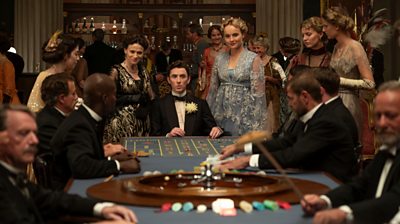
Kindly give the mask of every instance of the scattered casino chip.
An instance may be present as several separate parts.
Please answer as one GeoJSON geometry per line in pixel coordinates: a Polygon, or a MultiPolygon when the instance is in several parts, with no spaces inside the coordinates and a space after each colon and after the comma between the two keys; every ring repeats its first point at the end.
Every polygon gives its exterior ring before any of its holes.
{"type": "Polygon", "coordinates": [[[240,200],[239,207],[246,213],[251,213],[253,211],[253,207],[249,202],[242,200],[241,202],[240,200]]]}
{"type": "Polygon", "coordinates": [[[152,174],[154,175],[158,175],[162,173],[161,172],[157,170],[156,170],[155,171],[154,170],[152,174]]]}
{"type": "Polygon", "coordinates": [[[189,212],[193,210],[194,208],[194,206],[192,202],[185,202],[183,205],[183,211],[185,212],[189,212]]]}
{"type": "Polygon", "coordinates": [[[269,200],[264,200],[263,205],[264,203],[265,208],[269,209],[267,210],[275,211],[279,209],[279,204],[278,206],[277,202],[269,200]]]}
{"type": "Polygon", "coordinates": [[[181,210],[182,208],[182,203],[177,202],[173,204],[172,205],[172,211],[177,212],[181,210]]]}
{"type": "Polygon", "coordinates": [[[291,207],[291,206],[288,202],[280,201],[276,201],[280,208],[286,210],[290,209],[291,207]]]}
{"type": "Polygon", "coordinates": [[[171,210],[172,204],[170,203],[165,203],[163,204],[162,204],[161,208],[161,212],[169,212],[167,211],[171,210]]]}
{"type": "Polygon", "coordinates": [[[148,176],[153,175],[153,172],[151,171],[144,171],[143,174],[143,176],[148,176]]]}
{"type": "Polygon", "coordinates": [[[207,206],[203,204],[199,204],[197,207],[197,213],[203,213],[207,211],[207,206]]]}
{"type": "Polygon", "coordinates": [[[236,216],[237,214],[237,210],[234,208],[222,208],[219,214],[222,216],[236,216]]]}
{"type": "Polygon", "coordinates": [[[253,201],[252,204],[253,208],[257,210],[257,211],[261,211],[265,210],[265,208],[264,204],[258,201],[253,201]]]}

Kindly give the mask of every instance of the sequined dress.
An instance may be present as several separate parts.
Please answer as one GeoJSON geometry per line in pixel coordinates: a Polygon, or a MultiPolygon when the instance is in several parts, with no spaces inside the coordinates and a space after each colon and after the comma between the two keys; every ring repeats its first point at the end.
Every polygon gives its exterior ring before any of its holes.
{"type": "Polygon", "coordinates": [[[44,108],[45,104],[42,99],[41,96],[41,89],[42,83],[44,80],[46,78],[51,75],[53,75],[46,71],[42,71],[38,76],[35,82],[28,100],[27,105],[29,109],[33,112],[37,113],[38,112],[43,108],[44,108]]]}
{"type": "MultiPolygon", "coordinates": [[[[135,111],[139,108],[139,103],[129,103],[118,106],[113,114],[107,119],[104,132],[103,141],[105,143],[119,143],[122,137],[148,136],[150,131],[150,121],[148,116],[144,119],[140,119],[135,116],[135,111]]],[[[139,67],[139,74],[140,80],[134,80],[132,77],[122,65],[119,64],[112,67],[116,69],[118,74],[115,80],[117,88],[117,98],[123,95],[148,94],[149,89],[151,88],[150,83],[150,79],[146,69],[140,66],[139,67]]]]}

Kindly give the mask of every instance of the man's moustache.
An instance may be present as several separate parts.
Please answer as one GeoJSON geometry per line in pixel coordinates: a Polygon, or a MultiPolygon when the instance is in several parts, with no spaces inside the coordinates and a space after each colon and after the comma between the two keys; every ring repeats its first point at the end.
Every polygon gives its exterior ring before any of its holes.
{"type": "Polygon", "coordinates": [[[37,147],[29,147],[25,149],[24,149],[23,153],[32,153],[36,154],[37,152],[37,147]]]}

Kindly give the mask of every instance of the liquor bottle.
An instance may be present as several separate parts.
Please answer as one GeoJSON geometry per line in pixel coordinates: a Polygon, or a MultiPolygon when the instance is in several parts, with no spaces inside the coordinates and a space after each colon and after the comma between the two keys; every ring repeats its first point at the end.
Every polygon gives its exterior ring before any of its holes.
{"type": "Polygon", "coordinates": [[[92,17],[91,17],[91,21],[89,29],[91,33],[92,32],[95,30],[94,22],[94,18],[92,17]]]}
{"type": "Polygon", "coordinates": [[[74,31],[73,32],[74,27],[72,21],[68,27],[68,33],[73,33],[74,31]]]}
{"type": "Polygon", "coordinates": [[[117,34],[117,29],[116,20],[113,20],[113,25],[111,30],[112,34],[117,34]]]}
{"type": "Polygon", "coordinates": [[[80,33],[79,21],[77,20],[76,19],[75,28],[75,33],[80,33]]]}
{"type": "Polygon", "coordinates": [[[126,20],[124,18],[123,20],[121,29],[121,33],[123,34],[127,34],[126,20]]]}
{"type": "Polygon", "coordinates": [[[102,22],[102,26],[101,28],[105,33],[106,31],[106,29],[105,22],[102,22]]]}
{"type": "Polygon", "coordinates": [[[178,49],[177,38],[178,40],[178,38],[175,34],[173,37],[173,43],[172,48],[174,49],[178,49]]]}
{"type": "Polygon", "coordinates": [[[88,28],[87,30],[86,20],[86,17],[83,18],[82,33],[87,33],[88,28]]]}

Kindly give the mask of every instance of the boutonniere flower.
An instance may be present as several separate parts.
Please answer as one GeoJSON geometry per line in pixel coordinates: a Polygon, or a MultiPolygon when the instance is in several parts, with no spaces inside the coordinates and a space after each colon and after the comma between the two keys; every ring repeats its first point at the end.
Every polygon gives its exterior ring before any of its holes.
{"type": "Polygon", "coordinates": [[[185,104],[185,109],[186,113],[193,113],[197,111],[198,110],[198,106],[197,104],[193,102],[190,102],[185,104]]]}

